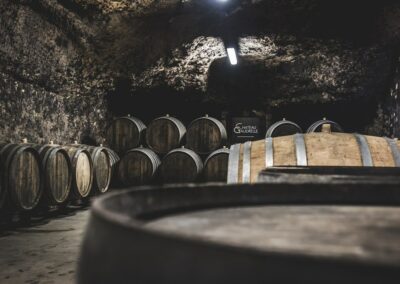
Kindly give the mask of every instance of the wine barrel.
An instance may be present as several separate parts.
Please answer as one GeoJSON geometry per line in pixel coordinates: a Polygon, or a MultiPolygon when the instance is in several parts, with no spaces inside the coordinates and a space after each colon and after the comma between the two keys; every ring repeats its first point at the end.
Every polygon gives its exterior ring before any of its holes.
{"type": "Polygon", "coordinates": [[[171,183],[192,182],[197,180],[203,168],[203,164],[201,158],[193,151],[189,149],[183,147],[171,151],[163,158],[162,163],[160,167],[160,172],[161,178],[164,183],[171,183]]]}
{"type": "Polygon", "coordinates": [[[218,182],[216,181],[226,182],[227,180],[228,161],[229,157],[229,149],[225,147],[224,148],[216,150],[207,157],[204,163],[203,176],[205,181],[210,182],[218,182]]]}
{"type": "Polygon", "coordinates": [[[206,116],[198,118],[191,122],[187,130],[186,137],[186,148],[190,149],[201,155],[207,155],[216,150],[222,147],[226,143],[227,139],[227,133],[225,128],[223,124],[218,120],[207,115],[206,116]]]}
{"type": "Polygon", "coordinates": [[[106,148],[101,145],[99,146],[94,146],[79,144],[75,140],[75,143],[68,146],[73,146],[81,148],[86,150],[90,153],[93,163],[93,188],[91,192],[93,194],[100,193],[105,193],[109,188],[111,182],[112,170],[112,164],[113,162],[109,152],[106,148]]]}
{"type": "Polygon", "coordinates": [[[2,206],[7,199],[15,210],[31,210],[35,208],[41,197],[43,189],[43,173],[41,167],[41,161],[38,153],[32,146],[25,144],[20,144],[4,143],[0,145],[0,154],[2,181],[2,194],[0,202],[2,206]]]}
{"type": "Polygon", "coordinates": [[[396,167],[400,166],[400,153],[395,140],[382,137],[366,136],[358,134],[334,133],[316,132],[318,133],[301,134],[272,138],[267,138],[263,140],[241,144],[231,146],[228,167],[228,183],[251,183],[256,181],[259,172],[266,167],[281,166],[364,166],[387,167],[396,167]]]}
{"type": "Polygon", "coordinates": [[[42,163],[42,167],[44,175],[44,191],[43,200],[48,205],[59,205],[67,201],[71,189],[73,172],[72,171],[72,166],[67,152],[59,146],[54,145],[52,142],[50,144],[42,145],[32,144],[32,147],[36,149],[40,155],[42,163]]]}
{"type": "Polygon", "coordinates": [[[119,156],[116,152],[109,148],[105,147],[105,148],[108,152],[108,154],[110,158],[111,167],[112,171],[112,175],[117,169],[117,167],[119,160],[120,162],[120,158],[119,156]]]}
{"type": "Polygon", "coordinates": [[[150,182],[154,179],[161,162],[156,153],[152,150],[141,147],[129,150],[126,154],[122,157],[118,166],[117,174],[117,179],[122,185],[127,186],[146,184],[150,182]]]}
{"type": "Polygon", "coordinates": [[[128,116],[115,119],[108,127],[106,131],[106,142],[108,146],[119,154],[123,154],[130,149],[137,147],[141,144],[143,140],[146,127],[144,123],[136,117],[132,117],[128,115],[128,116]]]}
{"type": "Polygon", "coordinates": [[[186,129],[182,122],[176,118],[175,118],[168,115],[154,119],[149,125],[146,132],[146,142],[148,147],[156,153],[162,155],[166,154],[173,149],[179,147],[183,143],[183,139],[186,133],[186,129]]]}
{"type": "Polygon", "coordinates": [[[93,180],[93,162],[90,154],[87,150],[74,146],[62,146],[67,152],[69,156],[71,163],[73,172],[72,183],[72,188],[70,196],[74,199],[79,199],[83,198],[88,197],[91,191],[93,180]]]}
{"type": "Polygon", "coordinates": [[[360,167],[318,166],[306,167],[275,167],[267,168],[261,171],[258,177],[258,182],[273,184],[271,183],[279,184],[283,183],[306,184],[311,182],[315,184],[387,184],[395,182],[396,183],[400,176],[400,167],[360,167]]]}
{"type": "Polygon", "coordinates": [[[341,126],[337,123],[331,120],[327,120],[325,117],[324,119],[316,121],[307,129],[307,133],[320,132],[322,131],[322,128],[324,124],[326,124],[330,125],[331,131],[334,132],[343,132],[343,130],[341,126]]]}
{"type": "Polygon", "coordinates": [[[105,283],[123,283],[132,278],[136,283],[228,283],[232,284],[253,283],[293,283],[310,284],[331,283],[362,284],[383,283],[397,284],[400,277],[400,181],[397,175],[389,182],[380,183],[314,184],[312,178],[305,184],[217,184],[155,186],[148,190],[132,189],[97,199],[92,207],[92,214],[83,239],[77,276],[78,284],[105,283]]]}
{"type": "Polygon", "coordinates": [[[283,120],[276,122],[269,127],[266,133],[266,137],[276,137],[289,135],[303,132],[300,126],[293,122],[285,119],[284,117],[283,120]]]}

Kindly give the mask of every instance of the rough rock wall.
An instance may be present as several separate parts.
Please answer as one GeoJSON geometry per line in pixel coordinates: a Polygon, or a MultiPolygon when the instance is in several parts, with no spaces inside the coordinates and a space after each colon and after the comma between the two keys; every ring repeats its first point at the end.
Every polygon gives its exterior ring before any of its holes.
{"type": "Polygon", "coordinates": [[[53,14],[42,7],[30,6],[22,2],[10,1],[5,0],[0,2],[0,116],[0,141],[12,141],[16,142],[25,137],[31,142],[42,142],[53,140],[58,143],[68,143],[74,140],[97,140],[101,142],[101,135],[108,111],[104,96],[104,84],[100,82],[102,74],[92,74],[85,67],[85,45],[81,40],[89,37],[82,37],[74,30],[72,25],[68,27],[67,17],[63,17],[59,14],[53,14]]]}

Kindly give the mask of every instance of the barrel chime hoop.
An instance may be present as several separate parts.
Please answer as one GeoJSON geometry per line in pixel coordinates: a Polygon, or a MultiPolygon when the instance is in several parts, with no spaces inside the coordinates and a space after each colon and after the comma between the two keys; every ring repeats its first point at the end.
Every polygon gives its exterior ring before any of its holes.
{"type": "Polygon", "coordinates": [[[390,147],[394,162],[396,167],[400,167],[400,152],[397,145],[396,140],[385,137],[385,139],[390,147]]]}
{"type": "Polygon", "coordinates": [[[273,167],[274,163],[274,159],[273,154],[274,156],[273,145],[273,138],[269,137],[265,139],[265,161],[266,165],[264,165],[268,168],[269,167],[273,167]]]}
{"type": "Polygon", "coordinates": [[[363,167],[364,166],[373,166],[373,162],[371,154],[368,143],[364,135],[358,134],[354,134],[355,138],[356,138],[362,160],[363,167]]]}
{"type": "Polygon", "coordinates": [[[239,160],[240,152],[240,144],[233,144],[230,149],[230,153],[228,161],[228,172],[227,183],[229,184],[234,183],[238,183],[239,160]]]}
{"type": "Polygon", "coordinates": [[[295,134],[294,137],[295,148],[296,154],[297,166],[306,166],[308,165],[306,148],[303,134],[295,134]]]}
{"type": "Polygon", "coordinates": [[[250,141],[246,142],[245,142],[243,146],[243,161],[242,178],[242,182],[244,183],[248,183],[250,182],[251,170],[251,148],[252,142],[250,141]]]}

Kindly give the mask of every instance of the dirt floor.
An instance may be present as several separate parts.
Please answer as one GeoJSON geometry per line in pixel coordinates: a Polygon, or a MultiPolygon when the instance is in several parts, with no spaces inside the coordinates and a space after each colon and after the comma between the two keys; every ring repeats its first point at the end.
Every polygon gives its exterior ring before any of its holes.
{"type": "Polygon", "coordinates": [[[80,246],[86,224],[88,220],[90,210],[87,208],[70,208],[65,212],[34,219],[31,224],[25,225],[16,225],[4,227],[0,227],[0,283],[5,284],[10,283],[14,284],[23,283],[55,283],[59,284],[68,283],[75,283],[75,275],[80,246]]]}

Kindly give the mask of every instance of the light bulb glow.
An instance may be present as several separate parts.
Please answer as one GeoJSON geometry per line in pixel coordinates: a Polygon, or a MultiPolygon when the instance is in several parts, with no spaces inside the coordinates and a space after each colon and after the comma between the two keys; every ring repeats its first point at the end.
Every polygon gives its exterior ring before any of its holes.
{"type": "Polygon", "coordinates": [[[238,61],[237,60],[236,52],[234,48],[227,48],[227,52],[231,65],[236,65],[238,61]]]}

